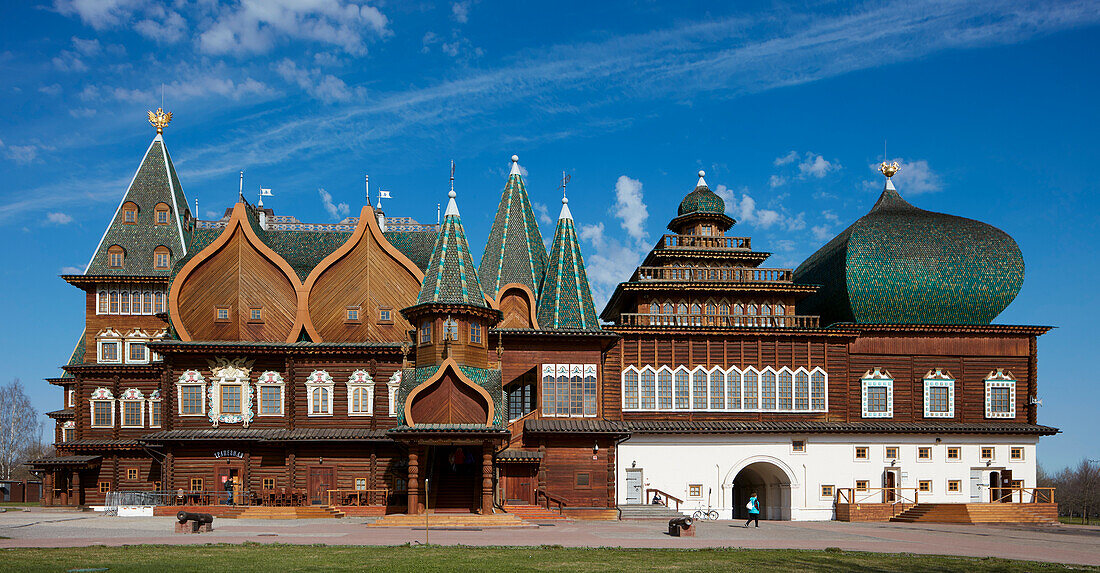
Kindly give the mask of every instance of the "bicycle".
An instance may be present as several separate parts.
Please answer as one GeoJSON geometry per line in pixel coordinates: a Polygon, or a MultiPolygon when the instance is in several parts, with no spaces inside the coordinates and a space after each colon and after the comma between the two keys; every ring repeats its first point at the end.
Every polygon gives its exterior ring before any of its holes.
{"type": "Polygon", "coordinates": [[[699,521],[711,521],[719,519],[719,515],[717,511],[709,508],[706,510],[696,510],[692,515],[692,519],[699,521]]]}

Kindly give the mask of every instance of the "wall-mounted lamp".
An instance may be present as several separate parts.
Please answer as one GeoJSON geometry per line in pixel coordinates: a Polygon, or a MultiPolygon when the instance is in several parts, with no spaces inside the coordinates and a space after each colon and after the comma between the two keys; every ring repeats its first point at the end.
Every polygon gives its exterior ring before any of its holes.
{"type": "Polygon", "coordinates": [[[896,459],[892,459],[890,463],[891,467],[897,466],[896,465],[896,459]]]}
{"type": "Polygon", "coordinates": [[[321,465],[323,465],[323,457],[319,457],[319,462],[317,462],[321,465]]]}
{"type": "Polygon", "coordinates": [[[593,455],[595,455],[598,453],[599,449],[598,442],[595,442],[593,448],[593,455]]]}
{"type": "Polygon", "coordinates": [[[631,462],[631,468],[635,468],[636,466],[636,460],[635,460],[631,462]]]}

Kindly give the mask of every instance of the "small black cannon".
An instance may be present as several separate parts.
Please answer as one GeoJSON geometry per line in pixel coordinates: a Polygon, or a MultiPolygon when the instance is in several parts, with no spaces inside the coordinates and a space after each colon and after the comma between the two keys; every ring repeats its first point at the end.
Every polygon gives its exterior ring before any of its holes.
{"type": "Polygon", "coordinates": [[[176,515],[178,522],[176,525],[176,532],[181,533],[199,533],[212,531],[213,515],[206,513],[195,513],[183,511],[179,511],[176,515]]]}
{"type": "Polygon", "coordinates": [[[678,537],[683,536],[694,536],[695,534],[694,523],[692,518],[687,516],[681,516],[670,519],[668,525],[669,529],[667,534],[678,537]]]}

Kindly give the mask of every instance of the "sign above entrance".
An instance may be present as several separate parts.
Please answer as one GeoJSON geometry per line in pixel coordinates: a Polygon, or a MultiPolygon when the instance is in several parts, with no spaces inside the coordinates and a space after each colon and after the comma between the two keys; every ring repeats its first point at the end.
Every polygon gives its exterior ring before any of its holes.
{"type": "Polygon", "coordinates": [[[243,459],[244,455],[242,452],[235,450],[228,450],[221,450],[215,453],[214,456],[216,458],[231,458],[229,457],[241,458],[243,459]]]}

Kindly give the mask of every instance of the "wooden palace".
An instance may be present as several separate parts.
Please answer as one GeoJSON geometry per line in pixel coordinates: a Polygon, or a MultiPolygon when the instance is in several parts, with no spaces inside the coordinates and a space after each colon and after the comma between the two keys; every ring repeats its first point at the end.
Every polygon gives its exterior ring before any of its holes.
{"type": "Polygon", "coordinates": [[[338,224],[308,224],[240,199],[217,221],[198,220],[190,209],[164,141],[162,121],[84,273],[61,277],[85,293],[85,329],[55,385],[63,389],[64,407],[48,414],[57,421],[55,456],[29,462],[43,476],[46,505],[105,506],[112,492],[148,492],[156,505],[321,506],[367,515],[455,512],[528,515],[530,508],[578,518],[617,518],[658,498],[680,512],[712,507],[738,516],[750,491],[759,491],[766,518],[838,519],[844,501],[975,503],[1036,500],[1035,455],[1038,438],[1058,431],[1036,423],[1036,340],[1048,327],[991,324],[1023,284],[1023,258],[1008,234],[978,221],[920,210],[902,199],[889,179],[897,167],[884,164],[886,187],[874,208],[794,270],[762,267],[770,253],[755,250],[750,238],[727,235],[735,223],[701,173],[658,243],[597,313],[567,199],[547,249],[515,155],[480,262],[475,265],[453,187],[441,223],[426,225],[367,206],[338,224]]]}

